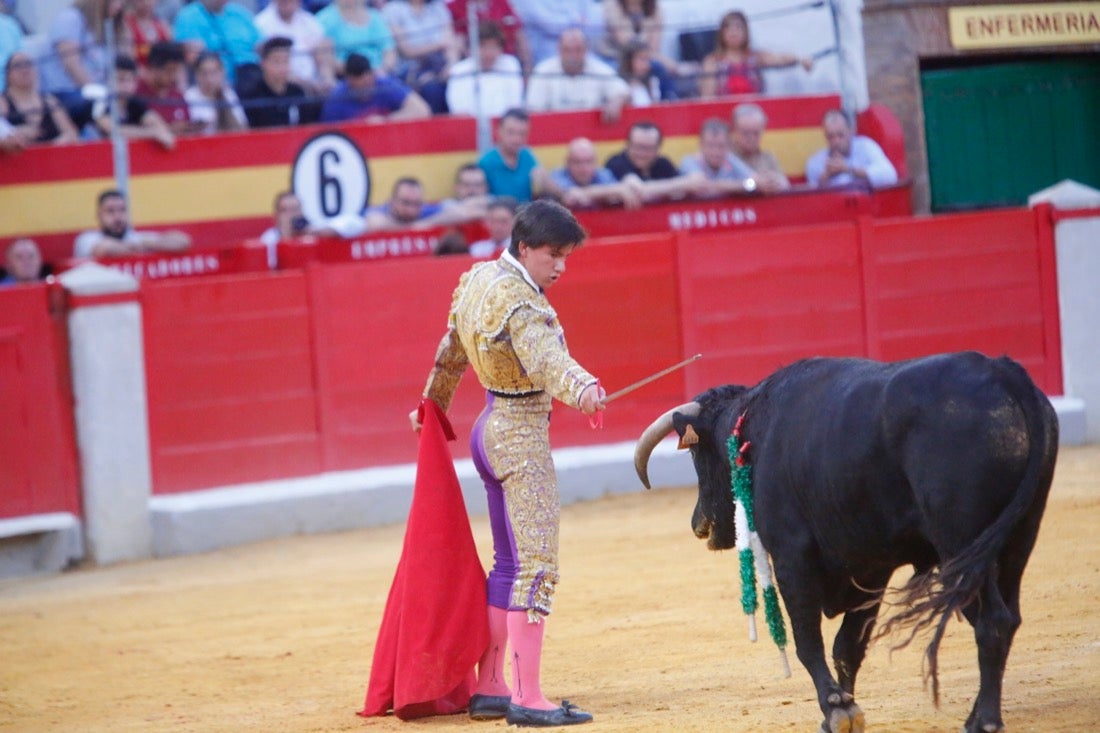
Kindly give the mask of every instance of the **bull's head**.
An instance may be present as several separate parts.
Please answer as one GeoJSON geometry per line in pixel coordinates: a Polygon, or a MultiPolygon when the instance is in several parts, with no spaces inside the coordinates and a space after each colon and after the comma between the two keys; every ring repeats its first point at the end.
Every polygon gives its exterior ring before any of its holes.
{"type": "Polygon", "coordinates": [[[690,450],[698,481],[699,494],[691,522],[693,532],[699,538],[708,540],[707,547],[712,550],[731,549],[735,544],[734,505],[731,487],[731,474],[726,441],[732,428],[736,408],[730,400],[745,390],[741,387],[722,387],[704,393],[693,401],[669,410],[654,421],[639,438],[635,452],[635,469],[642,483],[649,489],[648,462],[652,451],[663,438],[674,430],[680,438],[680,445],[690,450]]]}

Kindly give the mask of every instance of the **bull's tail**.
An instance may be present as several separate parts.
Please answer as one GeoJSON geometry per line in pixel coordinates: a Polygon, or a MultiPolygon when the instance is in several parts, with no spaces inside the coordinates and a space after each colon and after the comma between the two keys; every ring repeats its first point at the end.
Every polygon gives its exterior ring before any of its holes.
{"type": "Polygon", "coordinates": [[[914,575],[899,592],[900,596],[896,605],[904,609],[885,622],[876,635],[878,639],[903,628],[910,631],[895,648],[905,647],[920,632],[933,625],[935,630],[926,650],[925,680],[931,680],[934,704],[939,706],[938,651],[950,617],[976,600],[985,582],[994,582],[994,566],[1010,534],[1040,498],[1044,500],[1050,485],[1058,439],[1057,420],[1047,399],[1034,385],[1022,367],[1006,358],[994,361],[994,369],[1016,400],[1024,415],[1030,448],[1024,473],[1015,495],[997,518],[969,545],[956,555],[944,561],[936,568],[914,575]]]}

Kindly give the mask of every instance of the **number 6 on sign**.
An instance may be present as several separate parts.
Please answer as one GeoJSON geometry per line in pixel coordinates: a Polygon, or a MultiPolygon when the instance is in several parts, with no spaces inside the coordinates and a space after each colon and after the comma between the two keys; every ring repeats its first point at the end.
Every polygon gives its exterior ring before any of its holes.
{"type": "Polygon", "coordinates": [[[292,188],[301,201],[304,215],[313,222],[319,222],[342,216],[361,216],[367,207],[370,191],[370,175],[365,157],[353,141],[343,134],[326,132],[312,138],[301,148],[294,162],[291,177],[292,188]]]}

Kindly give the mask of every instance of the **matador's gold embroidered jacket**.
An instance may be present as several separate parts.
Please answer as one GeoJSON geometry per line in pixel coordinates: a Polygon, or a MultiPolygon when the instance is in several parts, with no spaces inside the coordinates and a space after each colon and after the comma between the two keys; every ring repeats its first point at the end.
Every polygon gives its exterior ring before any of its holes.
{"type": "Polygon", "coordinates": [[[462,275],[453,296],[446,333],[441,340],[424,393],[444,410],[448,409],[459,381],[467,366],[471,365],[486,390],[504,394],[519,394],[542,390],[574,408],[578,405],[581,392],[597,380],[570,356],[557,315],[545,297],[507,257],[478,264],[462,275]]]}

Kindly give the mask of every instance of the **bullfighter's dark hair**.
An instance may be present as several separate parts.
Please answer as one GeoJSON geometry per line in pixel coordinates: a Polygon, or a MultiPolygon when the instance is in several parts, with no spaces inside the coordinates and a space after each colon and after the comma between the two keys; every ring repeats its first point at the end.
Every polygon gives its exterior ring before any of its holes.
{"type": "Polygon", "coordinates": [[[518,259],[519,253],[519,246],[521,242],[532,248],[547,246],[558,248],[581,245],[587,234],[571,212],[559,203],[548,199],[539,199],[521,206],[517,213],[508,252],[518,259]]]}

